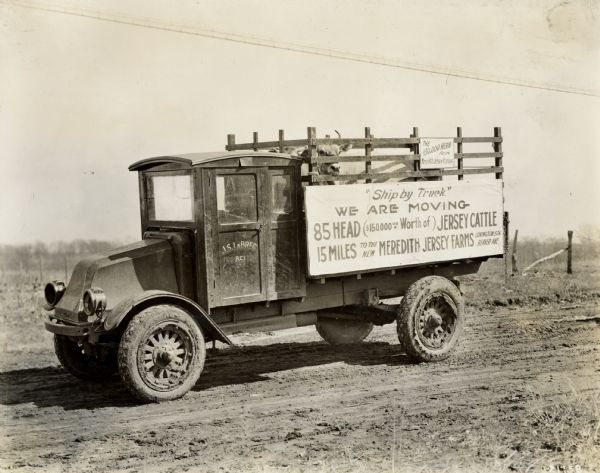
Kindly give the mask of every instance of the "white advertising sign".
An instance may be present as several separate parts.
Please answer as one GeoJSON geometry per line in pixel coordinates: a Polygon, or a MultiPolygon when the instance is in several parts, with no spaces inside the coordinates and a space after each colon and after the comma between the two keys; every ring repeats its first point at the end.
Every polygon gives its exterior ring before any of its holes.
{"type": "Polygon", "coordinates": [[[453,138],[421,138],[419,142],[420,166],[421,169],[428,169],[451,168],[455,166],[454,157],[454,142],[453,138]]]}
{"type": "Polygon", "coordinates": [[[309,186],[305,188],[309,273],[312,277],[410,265],[503,254],[503,197],[501,180],[430,181],[360,184],[329,186],[309,186]]]}

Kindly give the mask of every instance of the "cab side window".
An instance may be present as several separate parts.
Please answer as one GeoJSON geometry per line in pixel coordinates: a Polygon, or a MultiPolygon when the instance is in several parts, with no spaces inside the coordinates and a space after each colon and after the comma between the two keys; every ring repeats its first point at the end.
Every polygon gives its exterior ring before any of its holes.
{"type": "Polygon", "coordinates": [[[272,190],[272,211],[274,215],[283,214],[289,214],[293,213],[292,200],[292,189],[291,174],[280,174],[278,175],[274,174],[271,176],[272,190]]]}
{"type": "Polygon", "coordinates": [[[252,222],[257,221],[257,189],[256,176],[249,174],[233,174],[229,175],[218,175],[216,178],[216,188],[218,219],[220,224],[230,224],[252,222]]]}
{"type": "Polygon", "coordinates": [[[193,208],[192,185],[191,176],[187,174],[172,175],[154,174],[149,176],[146,181],[146,194],[148,214],[149,220],[166,221],[193,221],[193,208]]]}

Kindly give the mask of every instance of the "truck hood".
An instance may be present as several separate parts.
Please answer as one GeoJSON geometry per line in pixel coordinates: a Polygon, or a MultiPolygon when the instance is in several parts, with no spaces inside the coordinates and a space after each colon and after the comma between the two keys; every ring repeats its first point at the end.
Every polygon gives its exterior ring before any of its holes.
{"type": "Polygon", "coordinates": [[[161,290],[178,293],[178,288],[171,245],[168,240],[149,238],[111,251],[103,255],[96,255],[83,259],[75,266],[68,285],[63,296],[55,307],[55,313],[58,318],[74,322],[88,321],[82,310],[82,300],[83,294],[88,288],[93,287],[102,289],[106,295],[107,305],[106,310],[110,310],[122,300],[129,296],[149,290],[161,290]]]}

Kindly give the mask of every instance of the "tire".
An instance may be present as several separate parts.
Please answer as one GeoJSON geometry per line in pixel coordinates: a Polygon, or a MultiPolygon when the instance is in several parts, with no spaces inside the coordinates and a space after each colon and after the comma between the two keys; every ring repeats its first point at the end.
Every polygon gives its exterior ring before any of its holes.
{"type": "Polygon", "coordinates": [[[322,338],[331,345],[341,345],[356,344],[362,342],[371,332],[373,328],[373,324],[369,322],[365,322],[358,320],[351,320],[347,319],[318,316],[316,326],[317,331],[322,338]]]}
{"type": "Polygon", "coordinates": [[[206,355],[204,336],[198,324],[186,311],[174,305],[156,305],[143,310],[133,317],[123,333],[118,349],[118,366],[120,375],[125,386],[134,396],[143,401],[160,402],[179,398],[186,394],[196,383],[203,369],[206,355]]]}
{"type": "Polygon", "coordinates": [[[54,347],[56,355],[63,368],[72,375],[78,378],[90,381],[101,381],[109,378],[116,373],[117,369],[116,353],[108,351],[100,352],[100,356],[95,356],[84,353],[83,347],[68,337],[54,334],[54,347]]]}
{"type": "Polygon", "coordinates": [[[426,362],[439,361],[447,358],[456,347],[464,325],[464,302],[459,290],[452,282],[445,278],[438,276],[428,276],[417,281],[409,287],[400,305],[397,321],[398,339],[410,358],[419,362],[426,362]]]}

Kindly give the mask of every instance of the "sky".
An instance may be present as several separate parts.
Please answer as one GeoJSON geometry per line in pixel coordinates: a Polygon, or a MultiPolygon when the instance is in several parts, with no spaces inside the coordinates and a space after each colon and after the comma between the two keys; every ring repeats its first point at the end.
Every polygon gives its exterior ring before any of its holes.
{"type": "Polygon", "coordinates": [[[490,136],[494,126],[502,126],[506,209],[511,213],[511,229],[518,228],[520,237],[563,237],[568,230],[600,225],[600,68],[600,4],[599,0],[343,1],[177,1],[10,1],[0,1],[0,245],[90,238],[132,241],[140,238],[137,179],[126,167],[144,157],[224,149],[227,133],[235,133],[238,141],[250,141],[254,130],[261,139],[275,139],[281,127],[289,138],[304,138],[307,126],[315,126],[320,137],[337,129],[346,137],[361,137],[367,125],[375,136],[407,137],[415,125],[423,136],[452,136],[460,125],[465,136],[490,136]],[[424,69],[459,71],[472,75],[574,91],[570,93],[510,85],[309,54],[172,31],[211,31],[379,58],[397,65],[422,64],[424,69]],[[155,26],[151,28],[99,20],[95,16],[155,26]],[[77,11],[86,17],[47,11],[42,9],[77,11]]]}

